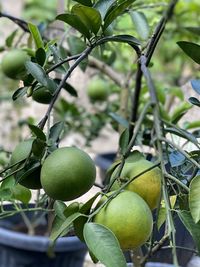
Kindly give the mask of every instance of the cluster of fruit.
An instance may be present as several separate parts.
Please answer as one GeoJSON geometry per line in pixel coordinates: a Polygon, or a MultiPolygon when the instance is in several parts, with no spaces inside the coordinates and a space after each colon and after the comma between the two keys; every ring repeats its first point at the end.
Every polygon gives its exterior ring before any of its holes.
{"type": "MultiPolygon", "coordinates": [[[[109,228],[115,235],[119,241],[122,249],[131,249],[139,246],[145,243],[151,234],[153,222],[151,210],[156,208],[160,199],[161,191],[161,173],[158,167],[151,169],[153,164],[142,157],[133,162],[135,158],[130,155],[126,161],[120,176],[120,180],[113,181],[113,185],[110,192],[101,198],[94,210],[98,209],[98,213],[94,216],[93,221],[101,224],[109,228]],[[130,182],[120,191],[121,186],[129,180],[130,182]],[[142,172],[144,173],[137,178],[133,179],[142,172]]],[[[19,183],[24,186],[31,189],[38,189],[42,188],[48,196],[56,200],[68,201],[76,198],[86,193],[94,184],[96,176],[96,171],[95,164],[87,153],[75,147],[68,147],[58,148],[48,155],[41,166],[37,166],[37,169],[24,170],[27,168],[20,168],[26,159],[31,160],[31,152],[33,139],[28,139],[18,144],[14,150],[11,157],[11,164],[20,170],[16,174],[16,180],[20,175],[19,183]]],[[[116,168],[111,177],[111,182],[116,175],[116,168]]]]}
{"type": "MultiPolygon", "coordinates": [[[[11,79],[18,80],[23,80],[27,78],[27,71],[25,67],[25,63],[31,59],[27,54],[25,51],[19,49],[15,49],[6,53],[2,60],[1,65],[2,70],[5,75],[11,79]]],[[[87,90],[87,94],[91,102],[98,102],[104,101],[107,99],[108,95],[108,88],[107,84],[104,80],[95,77],[89,82],[87,90]]],[[[37,102],[40,103],[45,104],[49,104],[53,98],[53,94],[45,87],[39,84],[38,84],[31,93],[32,99],[37,102]]]]}

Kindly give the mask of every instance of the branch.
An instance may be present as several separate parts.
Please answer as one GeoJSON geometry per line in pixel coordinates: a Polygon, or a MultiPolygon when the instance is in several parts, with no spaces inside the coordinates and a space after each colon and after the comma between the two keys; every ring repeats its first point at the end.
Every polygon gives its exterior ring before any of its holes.
{"type": "Polygon", "coordinates": [[[45,115],[39,123],[38,126],[42,129],[43,129],[49,117],[55,103],[60,93],[60,92],[65,84],[66,81],[70,76],[73,71],[80,63],[83,60],[89,55],[93,48],[93,46],[89,46],[84,50],[74,63],[68,70],[55,92],[55,93],[50,103],[46,113],[45,115]]]}
{"type": "Polygon", "coordinates": [[[16,24],[21,28],[22,28],[22,30],[29,33],[31,31],[29,31],[27,22],[23,20],[18,18],[2,12],[0,12],[0,17],[4,17],[7,18],[16,24]]]}

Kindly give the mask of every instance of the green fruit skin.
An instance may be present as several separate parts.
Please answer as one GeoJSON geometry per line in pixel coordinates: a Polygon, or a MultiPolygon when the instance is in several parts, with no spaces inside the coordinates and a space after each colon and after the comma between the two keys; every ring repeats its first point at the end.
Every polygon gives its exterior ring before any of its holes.
{"type": "MultiPolygon", "coordinates": [[[[101,224],[107,227],[114,233],[118,240],[122,249],[124,250],[133,249],[140,246],[145,243],[148,239],[152,231],[153,224],[153,220],[151,211],[145,201],[137,194],[133,192],[124,190],[120,193],[100,210],[94,218],[93,222],[101,224]]],[[[103,197],[97,205],[98,207],[105,202],[106,198],[107,197],[103,197]]],[[[107,196],[108,196],[112,193],[108,193],[107,196]]]]}
{"type": "MultiPolygon", "coordinates": [[[[33,140],[34,139],[29,139],[19,143],[15,148],[11,156],[11,160],[10,161],[11,165],[12,165],[25,159],[28,157],[31,151],[33,140]]],[[[19,183],[20,184],[30,189],[38,189],[42,188],[40,180],[40,175],[41,167],[39,167],[31,173],[24,177],[23,178],[19,183]]],[[[26,171],[22,170],[21,170],[15,175],[15,179],[20,176],[26,171]]],[[[13,170],[15,170],[20,167],[21,164],[20,164],[15,167],[13,167],[13,170]]]]}
{"type": "Polygon", "coordinates": [[[39,103],[44,104],[49,104],[51,102],[52,98],[52,96],[48,89],[42,86],[40,87],[35,90],[34,91],[32,95],[33,100],[39,103]]]}
{"type": "Polygon", "coordinates": [[[87,93],[89,97],[90,100],[95,102],[96,101],[104,101],[106,100],[108,95],[106,83],[102,80],[98,79],[93,79],[89,84],[87,89],[87,93]]]}
{"type": "Polygon", "coordinates": [[[25,62],[29,60],[29,58],[27,54],[23,51],[18,49],[14,49],[6,54],[3,58],[2,61],[2,70],[4,74],[8,77],[12,79],[24,79],[26,76],[27,72],[25,66],[25,62]]]}
{"type": "Polygon", "coordinates": [[[96,169],[93,161],[88,154],[81,150],[77,148],[73,147],[64,147],[55,150],[46,158],[42,167],[41,172],[41,180],[42,186],[47,195],[53,199],[67,201],[75,199],[80,196],[87,192],[93,185],[96,177],[96,169]]]}

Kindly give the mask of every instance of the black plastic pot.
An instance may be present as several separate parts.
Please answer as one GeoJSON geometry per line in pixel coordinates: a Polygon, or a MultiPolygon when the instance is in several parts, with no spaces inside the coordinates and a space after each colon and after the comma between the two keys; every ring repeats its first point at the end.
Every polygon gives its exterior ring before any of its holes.
{"type": "MultiPolygon", "coordinates": [[[[185,247],[193,249],[195,246],[194,242],[191,236],[178,217],[173,221],[175,222],[176,232],[176,243],[177,247],[185,247]]],[[[100,173],[103,184],[105,182],[106,172],[114,160],[116,156],[116,152],[109,152],[111,153],[106,153],[97,155],[95,159],[96,166],[97,165],[100,169],[100,173]]],[[[172,250],[170,249],[161,249],[150,258],[150,262],[154,262],[173,264],[172,250]]],[[[189,262],[193,255],[193,253],[189,251],[181,249],[177,249],[177,255],[179,263],[182,267],[186,267],[187,263],[189,262]]],[[[155,238],[156,236],[156,240],[160,240],[164,233],[164,227],[165,226],[161,227],[160,231],[156,233],[155,238]]],[[[164,247],[168,245],[167,241],[164,245],[164,247]]]]}
{"type": "Polygon", "coordinates": [[[49,238],[42,236],[32,236],[22,233],[16,232],[10,229],[22,220],[19,214],[9,217],[0,220],[0,267],[82,267],[87,249],[84,243],[81,242],[78,238],[74,236],[70,237],[63,237],[58,239],[54,250],[55,254],[55,257],[48,257],[47,253],[49,246],[49,238]]]}

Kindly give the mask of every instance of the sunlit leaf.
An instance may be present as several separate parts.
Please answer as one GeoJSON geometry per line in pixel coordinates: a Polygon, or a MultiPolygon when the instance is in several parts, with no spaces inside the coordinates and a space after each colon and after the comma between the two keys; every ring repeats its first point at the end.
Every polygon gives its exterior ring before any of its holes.
{"type": "Polygon", "coordinates": [[[79,4],[72,6],[72,13],[78,16],[80,20],[84,23],[89,30],[95,34],[97,34],[98,30],[100,29],[101,23],[101,16],[99,12],[95,9],[91,7],[84,6],[79,4]]]}
{"type": "Polygon", "coordinates": [[[28,27],[34,40],[35,44],[37,49],[45,47],[44,46],[44,45],[41,35],[37,26],[31,23],[28,23],[28,27]]]}
{"type": "Polygon", "coordinates": [[[133,11],[134,12],[130,12],[131,17],[133,22],[135,25],[136,30],[139,35],[142,39],[146,40],[149,36],[149,27],[148,22],[145,15],[141,12],[133,11]]]}
{"type": "Polygon", "coordinates": [[[124,12],[126,8],[127,8],[134,2],[136,1],[134,0],[124,0],[126,1],[122,1],[118,4],[112,9],[109,9],[105,16],[103,28],[104,28],[104,30],[120,15],[124,12]]]}
{"type": "Polygon", "coordinates": [[[88,39],[91,37],[89,30],[87,27],[81,20],[77,15],[68,13],[64,13],[66,14],[61,14],[56,17],[57,20],[59,20],[63,21],[71,26],[81,33],[88,39]]]}
{"type": "Polygon", "coordinates": [[[92,223],[86,223],[84,227],[84,238],[87,245],[89,249],[99,261],[108,267],[126,267],[127,265],[124,256],[117,239],[111,231],[107,228],[100,224],[92,223]]]}

